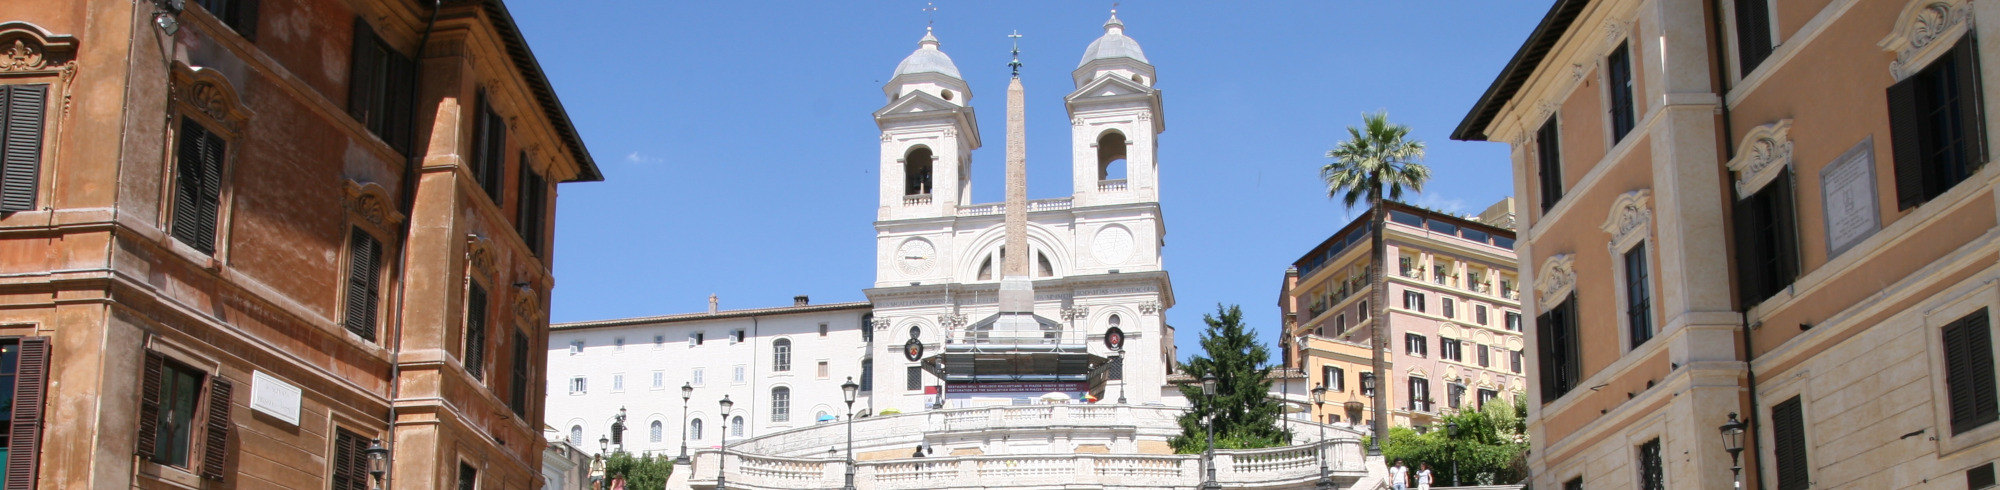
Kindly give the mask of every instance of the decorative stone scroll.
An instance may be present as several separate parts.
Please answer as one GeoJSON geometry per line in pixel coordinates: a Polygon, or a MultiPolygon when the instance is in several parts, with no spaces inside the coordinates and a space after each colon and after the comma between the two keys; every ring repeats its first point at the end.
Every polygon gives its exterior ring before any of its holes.
{"type": "Polygon", "coordinates": [[[1614,251],[1621,251],[1628,248],[1631,244],[1649,236],[1652,216],[1650,206],[1651,189],[1640,189],[1621,194],[1614,201],[1606,221],[1601,227],[1612,236],[1608,246],[1614,251]]]}
{"type": "Polygon", "coordinates": [[[1736,157],[1727,163],[1727,167],[1737,174],[1735,189],[1739,198],[1751,195],[1773,180],[1792,162],[1793,144],[1788,134],[1792,119],[1786,119],[1758,126],[1750,130],[1739,145],[1736,157]]]}
{"type": "Polygon", "coordinates": [[[1899,81],[1919,70],[1944,53],[1963,35],[1968,32],[1972,21],[1972,11],[1967,0],[1913,0],[1906,6],[1894,25],[1891,34],[1877,43],[1883,50],[1897,54],[1890,66],[1892,77],[1899,81]]]}
{"type": "Polygon", "coordinates": [[[230,133],[240,132],[252,114],[242,102],[238,92],[229,80],[215,70],[201,67],[192,67],[176,61],[172,81],[172,97],[178,106],[192,110],[221,125],[230,133]]]}
{"type": "Polygon", "coordinates": [[[540,306],[540,293],[534,288],[525,284],[518,284],[514,295],[513,308],[516,321],[524,325],[530,326],[539,324],[542,314],[540,306]]]}
{"type": "Polygon", "coordinates": [[[1544,310],[1552,306],[1561,298],[1569,294],[1575,286],[1576,276],[1573,266],[1574,258],[1573,254],[1559,254],[1544,261],[1537,274],[1536,284],[1537,296],[1537,306],[1544,310]]]}
{"type": "Polygon", "coordinates": [[[385,232],[394,231],[406,217],[396,210],[391,197],[384,187],[376,183],[361,183],[351,180],[346,180],[344,190],[348,209],[363,220],[385,232]]]}
{"type": "Polygon", "coordinates": [[[467,248],[466,257],[469,265],[474,273],[485,275],[489,277],[493,275],[495,255],[494,246],[490,240],[475,234],[467,235],[467,248]]]}
{"type": "Polygon", "coordinates": [[[31,23],[15,21],[0,23],[0,72],[58,71],[72,66],[77,43],[74,37],[53,35],[31,23]]]}
{"type": "Polygon", "coordinates": [[[1139,305],[1138,308],[1141,314],[1154,314],[1160,310],[1161,304],[1156,301],[1147,301],[1139,305]]]}

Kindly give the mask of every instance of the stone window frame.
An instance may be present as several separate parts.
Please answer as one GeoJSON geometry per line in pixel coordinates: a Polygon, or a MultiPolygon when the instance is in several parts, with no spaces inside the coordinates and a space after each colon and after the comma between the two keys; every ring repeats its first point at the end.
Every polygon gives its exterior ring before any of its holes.
{"type": "Polygon", "coordinates": [[[1725,2],[1719,5],[1722,25],[1717,28],[1724,30],[1723,42],[1725,50],[1724,57],[1728,77],[1732,82],[1732,86],[1745,85],[1744,81],[1752,78],[1765,79],[1771,70],[1764,67],[1784,64],[1777,61],[1777,48],[1785,44],[1777,21],[1779,13],[1780,2],[1776,0],[1762,0],[1766,3],[1767,27],[1772,50],[1756,68],[1747,73],[1741,71],[1741,52],[1739,48],[1741,42],[1737,27],[1737,17],[1735,1],[1725,2]]]}
{"type": "MultiPolygon", "coordinates": [[[[1649,188],[1625,192],[1614,199],[1602,228],[1609,236],[1607,251],[1613,263],[1611,267],[1615,302],[1619,352],[1622,357],[1637,350],[1654,351],[1661,342],[1650,341],[1636,349],[1632,344],[1631,323],[1625,308],[1629,307],[1626,283],[1628,275],[1623,259],[1625,254],[1642,245],[1646,247],[1647,254],[1643,258],[1648,269],[1649,287],[1654,305],[1649,314],[1658,317],[1659,292],[1656,284],[1660,269],[1655,245],[1653,212],[1650,206],[1652,194],[1649,188]]],[[[1655,318],[1652,327],[1652,339],[1658,339],[1664,335],[1664,326],[1655,318]]]]}
{"type": "MultiPolygon", "coordinates": [[[[1818,397],[1813,383],[1814,373],[1809,366],[1790,371],[1782,378],[1759,383],[1759,406],[1755,407],[1759,423],[1755,424],[1756,458],[1760,474],[1771,476],[1770,484],[1774,486],[1778,480],[1775,429],[1773,414],[1774,407],[1795,397],[1799,399],[1802,419],[1806,421],[1801,435],[1808,455],[1807,474],[1808,481],[1816,481],[1819,473],[1812,463],[1816,436],[1813,430],[1814,402],[1818,397]]],[[[1932,429],[1937,435],[1942,436],[1949,432],[1948,412],[1947,419],[1932,429]]],[[[1942,378],[1943,371],[1939,370],[1929,378],[1942,378]]],[[[1940,399],[1939,406],[1949,406],[1940,399]]],[[[1996,423],[1990,426],[2000,426],[1996,423]]]]}
{"type": "Polygon", "coordinates": [[[251,127],[248,121],[254,116],[243,102],[240,91],[228,78],[211,68],[191,66],[182,61],[175,61],[170,71],[169,107],[163,132],[161,163],[161,184],[157,197],[159,201],[155,225],[161,232],[158,239],[162,247],[210,271],[220,270],[229,260],[231,249],[230,237],[234,190],[233,179],[234,161],[241,153],[241,145],[251,127]],[[223,140],[226,146],[220,171],[213,253],[204,253],[174,238],[170,230],[176,189],[174,173],[178,167],[178,141],[184,121],[193,121],[223,140]]]}
{"type": "Polygon", "coordinates": [[[75,59],[78,48],[76,37],[53,34],[33,23],[18,21],[0,22],[0,52],[6,55],[0,63],[0,84],[15,85],[46,84],[49,88],[46,94],[35,199],[37,209],[11,214],[46,213],[53,196],[54,173],[59,164],[57,147],[63,138],[64,121],[71,112],[71,90],[78,66],[75,59]]]}
{"type": "MultiPolygon", "coordinates": [[[[2000,282],[1990,274],[1982,278],[1976,277],[1961,284],[1959,291],[1948,290],[1940,293],[1897,316],[1880,322],[1886,324],[1901,322],[1917,323],[1924,331],[1928,373],[1944,373],[1946,366],[1942,343],[1942,329],[1951,324],[1984,308],[1989,316],[1989,329],[1995,329],[2000,323],[1994,321],[2000,314],[2000,282]]],[[[1927,376],[1932,398],[1933,420],[1931,435],[1935,442],[1938,457],[1942,459],[1956,453],[2000,438],[2000,422],[1994,422],[1957,434],[1951,434],[1949,395],[1944,375],[1927,376]]],[[[1995,359],[2000,361],[2000,335],[1994,335],[1991,347],[1995,352],[1995,359]]]]}
{"type": "Polygon", "coordinates": [[[1642,419],[1631,424],[1631,429],[1626,431],[1622,441],[1625,446],[1633,482],[1636,487],[1640,482],[1642,471],[1639,464],[1641,460],[1641,446],[1657,438],[1661,442],[1662,456],[1662,469],[1668,484],[1666,488],[1673,488],[1672,458],[1666,455],[1675,440],[1669,437],[1666,414],[1661,412],[1648,415],[1642,419]]]}
{"type": "MultiPolygon", "coordinates": [[[[189,488],[204,488],[205,480],[200,476],[201,442],[207,440],[208,425],[204,419],[210,411],[210,391],[214,385],[214,380],[222,377],[222,364],[218,357],[203,354],[198,350],[160,336],[151,336],[145,343],[143,351],[161,355],[166,361],[184,366],[203,373],[204,377],[196,394],[197,403],[192,420],[188,438],[193,447],[189,450],[187,467],[182,467],[154,462],[149,458],[135,458],[139,463],[138,472],[141,477],[185,486],[189,488]]],[[[140,414],[136,403],[132,408],[135,415],[140,414]]],[[[152,437],[142,433],[139,437],[152,437]]]]}
{"type": "Polygon", "coordinates": [[[494,364],[494,356],[483,352],[479,359],[481,372],[486,374],[473,379],[464,361],[467,357],[466,338],[470,308],[469,300],[472,288],[475,284],[486,292],[484,335],[481,350],[491,351],[494,344],[492,333],[500,323],[494,309],[499,290],[493,286],[501,282],[497,278],[497,270],[494,260],[501,253],[490,239],[476,234],[467,234],[465,260],[462,283],[458,292],[459,303],[455,309],[458,317],[449,330],[453,336],[450,344],[456,353],[450,357],[476,386],[485,387],[494,379],[486,365],[494,364]]]}
{"type": "Polygon", "coordinates": [[[1602,36],[1595,45],[1584,51],[1593,65],[1586,65],[1593,73],[1593,82],[1601,88],[1596,90],[1601,109],[1597,119],[1603,131],[1604,160],[1596,163],[1615,162],[1612,157],[1629,153],[1617,151],[1620,146],[1643,138],[1647,114],[1639,113],[1639,103],[1645,100],[1646,96],[1638,90],[1644,79],[1644,44],[1635,45],[1630,35],[1630,21],[1609,20],[1600,29],[1602,36]],[[1616,134],[1612,111],[1613,103],[1609,72],[1609,55],[1622,46],[1626,49],[1630,80],[1634,84],[1631,96],[1633,102],[1632,129],[1622,136],[1616,134]]]}
{"type": "MultiPolygon", "coordinates": [[[[388,358],[386,346],[391,303],[386,295],[395,286],[390,281],[393,262],[401,253],[401,241],[389,239],[400,236],[397,232],[408,217],[396,209],[395,200],[383,185],[372,182],[364,183],[349,179],[344,181],[343,191],[345,199],[347,229],[369,234],[381,248],[378,260],[378,295],[376,313],[377,341],[359,339],[345,328],[345,309],[341,310],[335,326],[351,344],[358,345],[384,358],[388,358]]],[[[349,290],[345,282],[353,257],[353,250],[346,245],[347,237],[343,237],[337,259],[343,282],[336,290],[336,305],[346,305],[349,290]]]]}

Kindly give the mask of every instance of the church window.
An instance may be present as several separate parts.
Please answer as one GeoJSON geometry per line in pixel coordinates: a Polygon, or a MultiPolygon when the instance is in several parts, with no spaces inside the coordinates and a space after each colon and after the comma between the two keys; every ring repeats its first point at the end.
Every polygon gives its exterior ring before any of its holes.
{"type": "Polygon", "coordinates": [[[920,146],[909,151],[904,160],[905,188],[905,194],[910,196],[931,194],[932,190],[932,171],[933,155],[931,149],[920,146]]]}
{"type": "Polygon", "coordinates": [[[1037,253],[1037,266],[1036,277],[1053,277],[1053,268],[1051,263],[1046,255],[1037,253]]]}
{"type": "Polygon", "coordinates": [[[656,443],[662,442],[664,435],[663,422],[655,420],[649,423],[649,442],[656,443]]]}
{"type": "Polygon", "coordinates": [[[734,416],[731,421],[730,435],[734,437],[740,437],[744,435],[744,420],[742,416],[734,416]]]}
{"type": "Polygon", "coordinates": [[[1121,316],[1117,314],[1113,314],[1108,317],[1107,323],[1111,327],[1120,327],[1122,322],[1121,316]]]}
{"type": "Polygon", "coordinates": [[[790,391],[788,387],[773,387],[771,394],[771,422],[789,422],[790,391]]]}
{"type": "Polygon", "coordinates": [[[921,332],[921,328],[917,326],[912,326],[909,330],[910,338],[915,339],[920,337],[921,332]]]}
{"type": "Polygon", "coordinates": [[[699,417],[694,419],[690,420],[686,438],[694,440],[700,440],[702,437],[703,422],[699,417]]]}
{"type": "Polygon", "coordinates": [[[982,262],[977,275],[977,280],[993,280],[993,259],[989,257],[982,262]]]}
{"type": "Polygon", "coordinates": [[[954,99],[955,95],[950,89],[945,89],[941,91],[941,96],[943,99],[948,101],[954,99]]]}
{"type": "Polygon", "coordinates": [[[1107,131],[1097,140],[1098,168],[1099,181],[1124,179],[1126,175],[1127,141],[1124,135],[1116,131],[1107,131]]]}

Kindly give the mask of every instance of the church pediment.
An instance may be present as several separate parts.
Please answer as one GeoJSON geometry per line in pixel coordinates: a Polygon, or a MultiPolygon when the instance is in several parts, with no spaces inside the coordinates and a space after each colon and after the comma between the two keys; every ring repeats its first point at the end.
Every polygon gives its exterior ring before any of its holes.
{"type": "Polygon", "coordinates": [[[913,114],[929,112],[948,112],[960,110],[965,108],[923,91],[914,91],[897,99],[875,113],[876,118],[902,114],[913,114]]]}
{"type": "Polygon", "coordinates": [[[1106,98],[1112,98],[1124,96],[1152,96],[1157,90],[1131,80],[1116,76],[1102,76],[1074,91],[1066,97],[1066,101],[1073,104],[1087,99],[1106,98]]]}

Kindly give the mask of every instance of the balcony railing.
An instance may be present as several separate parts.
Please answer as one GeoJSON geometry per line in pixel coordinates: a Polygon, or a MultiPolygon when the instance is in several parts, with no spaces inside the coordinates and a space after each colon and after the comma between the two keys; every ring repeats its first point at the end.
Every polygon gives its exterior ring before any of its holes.
{"type": "Polygon", "coordinates": [[[1127,181],[1124,179],[1114,179],[1112,180],[1100,180],[1098,184],[1098,191],[1122,191],[1127,189],[1127,181]]]}
{"type": "Polygon", "coordinates": [[[922,205],[931,204],[933,201],[932,195],[928,193],[922,194],[913,194],[904,196],[903,201],[904,205],[922,205]]]}
{"type": "MultiPolygon", "coordinates": [[[[963,206],[958,207],[958,216],[964,217],[975,216],[998,215],[1005,213],[1005,203],[987,203],[963,206]]],[[[1073,205],[1070,197],[1059,198],[1033,200],[1028,202],[1028,211],[1033,212],[1067,210],[1073,205]]]]}

